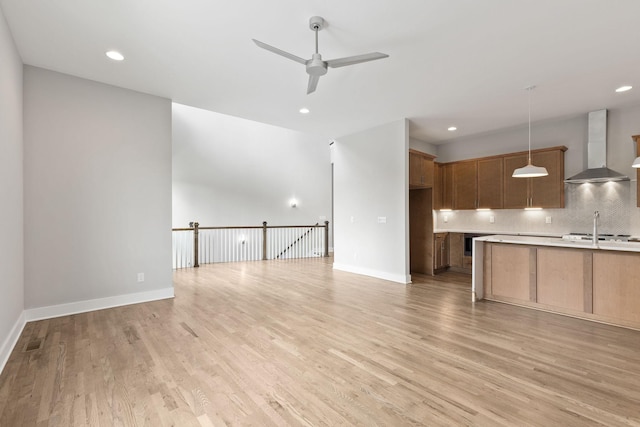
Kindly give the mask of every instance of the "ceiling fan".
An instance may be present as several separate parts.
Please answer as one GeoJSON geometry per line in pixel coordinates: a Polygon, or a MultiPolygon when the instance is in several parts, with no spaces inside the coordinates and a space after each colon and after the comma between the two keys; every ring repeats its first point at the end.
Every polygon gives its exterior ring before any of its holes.
{"type": "Polygon", "coordinates": [[[320,76],[325,75],[329,67],[336,68],[384,58],[388,57],[389,55],[377,52],[335,59],[324,61],[321,55],[318,51],[318,32],[324,28],[325,24],[325,20],[321,17],[317,16],[312,16],[309,21],[310,29],[315,32],[315,51],[311,59],[307,60],[257,40],[251,39],[260,47],[306,66],[306,71],[309,76],[307,94],[313,93],[316,89],[320,76]]]}

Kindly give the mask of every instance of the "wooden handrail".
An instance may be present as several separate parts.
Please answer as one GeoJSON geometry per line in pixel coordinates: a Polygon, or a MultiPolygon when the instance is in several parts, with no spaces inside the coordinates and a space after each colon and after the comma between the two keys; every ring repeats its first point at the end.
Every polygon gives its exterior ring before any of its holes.
{"type": "Polygon", "coordinates": [[[263,229],[262,259],[267,261],[267,229],[273,229],[298,228],[305,228],[309,229],[304,234],[299,237],[276,257],[277,259],[286,252],[314,229],[317,228],[324,228],[324,257],[329,257],[329,221],[325,221],[323,226],[318,223],[311,225],[291,225],[269,226],[265,220],[261,226],[199,226],[199,222],[191,222],[188,228],[172,228],[172,231],[194,231],[194,245],[193,250],[194,260],[193,267],[199,267],[199,230],[227,230],[250,229],[263,229]]]}

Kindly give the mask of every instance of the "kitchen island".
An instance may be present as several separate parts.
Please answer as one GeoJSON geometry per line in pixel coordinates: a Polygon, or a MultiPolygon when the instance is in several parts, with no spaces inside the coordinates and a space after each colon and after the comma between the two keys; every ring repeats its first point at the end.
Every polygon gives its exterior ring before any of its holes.
{"type": "Polygon", "coordinates": [[[572,241],[549,237],[494,235],[474,239],[472,274],[472,297],[474,301],[484,299],[508,303],[636,329],[640,329],[640,242],[607,242],[601,241],[594,245],[591,241],[572,241]]]}

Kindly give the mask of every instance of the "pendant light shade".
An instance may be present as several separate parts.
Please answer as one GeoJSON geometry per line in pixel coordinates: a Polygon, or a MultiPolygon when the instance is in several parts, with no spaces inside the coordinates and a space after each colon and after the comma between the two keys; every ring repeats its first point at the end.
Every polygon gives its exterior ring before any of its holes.
{"type": "Polygon", "coordinates": [[[547,176],[548,172],[546,168],[533,165],[530,162],[528,165],[521,168],[518,168],[513,171],[512,177],[519,178],[529,178],[547,176]]]}
{"type": "Polygon", "coordinates": [[[633,168],[640,168],[640,156],[638,157],[634,160],[634,161],[632,165],[633,168]]]}
{"type": "MultiPolygon", "coordinates": [[[[529,106],[528,129],[528,164],[524,167],[515,169],[511,177],[518,178],[529,178],[547,176],[549,172],[543,167],[533,165],[531,159],[531,92],[536,86],[530,86],[525,89],[529,92],[528,101],[529,106]]],[[[637,167],[640,167],[640,161],[639,163],[637,167]]]]}

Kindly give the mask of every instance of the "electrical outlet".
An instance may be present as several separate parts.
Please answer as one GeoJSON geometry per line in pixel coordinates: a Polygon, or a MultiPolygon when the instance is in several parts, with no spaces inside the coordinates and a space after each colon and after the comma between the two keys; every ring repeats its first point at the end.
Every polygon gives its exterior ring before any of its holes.
{"type": "Polygon", "coordinates": [[[547,224],[551,224],[552,222],[552,218],[551,216],[547,216],[545,219],[545,223],[547,224]]]}
{"type": "Polygon", "coordinates": [[[144,282],[145,278],[144,277],[144,273],[138,273],[137,276],[137,282],[142,283],[140,282],[144,282]]]}
{"type": "Polygon", "coordinates": [[[448,215],[444,215],[443,217],[443,221],[446,223],[448,223],[448,219],[449,219],[448,215]]]}
{"type": "Polygon", "coordinates": [[[492,214],[489,218],[489,222],[491,223],[495,223],[495,216],[493,215],[492,214]]]}
{"type": "Polygon", "coordinates": [[[386,223],[387,221],[387,220],[386,216],[380,216],[377,219],[379,224],[380,223],[386,223]]]}

